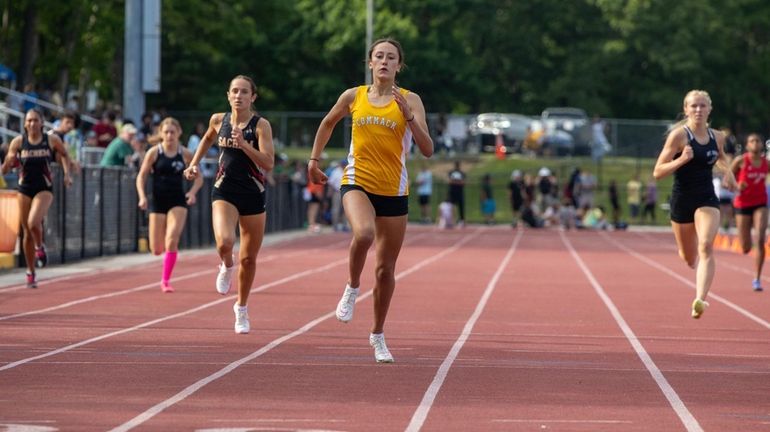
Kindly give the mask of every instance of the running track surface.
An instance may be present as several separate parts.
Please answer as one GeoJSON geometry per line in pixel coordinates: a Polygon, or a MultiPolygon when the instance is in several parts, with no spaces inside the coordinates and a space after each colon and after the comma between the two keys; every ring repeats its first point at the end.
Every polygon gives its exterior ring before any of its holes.
{"type": "Polygon", "coordinates": [[[770,293],[751,292],[751,257],[725,252],[717,252],[717,271],[708,310],[700,320],[690,318],[694,273],[677,257],[671,233],[518,231],[505,227],[470,227],[452,232],[410,225],[396,270],[397,286],[385,333],[397,363],[377,365],[367,339],[372,316],[373,253],[369,257],[353,322],[342,325],[332,314],[346,279],[348,234],[303,235],[263,247],[250,303],[251,334],[233,334],[233,293],[222,297],[213,290],[217,261],[214,251],[181,253],[172,281],[177,293],[164,295],[159,291],[160,257],[135,266],[45,279],[52,269],[40,270],[41,286],[35,291],[8,285],[0,290],[0,431],[426,431],[770,431],[770,293]]]}

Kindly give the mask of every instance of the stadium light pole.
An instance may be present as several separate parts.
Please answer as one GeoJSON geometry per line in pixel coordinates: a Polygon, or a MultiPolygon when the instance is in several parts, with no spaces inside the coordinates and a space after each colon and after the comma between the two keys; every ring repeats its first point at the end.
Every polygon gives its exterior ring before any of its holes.
{"type": "Polygon", "coordinates": [[[369,46],[370,46],[372,42],[373,26],[373,17],[374,11],[373,0],[367,0],[366,5],[366,35],[365,58],[364,67],[365,79],[365,83],[369,86],[372,82],[371,75],[368,69],[368,58],[367,58],[369,46]]]}
{"type": "Polygon", "coordinates": [[[145,110],[145,93],[155,93],[160,91],[161,31],[161,0],[125,0],[125,19],[124,42],[123,111],[124,117],[138,123],[145,110]]]}

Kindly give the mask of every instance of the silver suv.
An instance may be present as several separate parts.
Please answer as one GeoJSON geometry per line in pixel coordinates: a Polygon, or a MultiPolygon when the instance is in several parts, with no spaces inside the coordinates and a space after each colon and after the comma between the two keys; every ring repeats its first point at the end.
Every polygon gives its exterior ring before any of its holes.
{"type": "Polygon", "coordinates": [[[563,131],[568,133],[574,140],[574,154],[579,155],[591,155],[591,127],[590,120],[583,109],[568,107],[549,107],[544,110],[541,115],[541,121],[544,126],[546,131],[546,135],[553,135],[558,131],[563,131]]]}

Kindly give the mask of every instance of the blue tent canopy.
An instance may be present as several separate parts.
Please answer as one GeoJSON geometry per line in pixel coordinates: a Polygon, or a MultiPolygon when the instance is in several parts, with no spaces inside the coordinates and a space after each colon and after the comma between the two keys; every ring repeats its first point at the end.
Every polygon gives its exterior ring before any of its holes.
{"type": "Polygon", "coordinates": [[[12,81],[16,81],[16,76],[13,70],[2,64],[0,64],[0,80],[12,81]]]}

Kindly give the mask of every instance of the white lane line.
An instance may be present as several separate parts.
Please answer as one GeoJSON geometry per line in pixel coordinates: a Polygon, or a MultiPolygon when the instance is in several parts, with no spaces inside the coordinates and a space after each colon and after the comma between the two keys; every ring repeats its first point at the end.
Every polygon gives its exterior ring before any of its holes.
{"type": "MultiPolygon", "coordinates": [[[[188,310],[153,320],[128,328],[123,329],[92,338],[56,349],[43,354],[27,358],[4,365],[0,367],[0,371],[7,370],[37,360],[48,357],[99,341],[116,336],[131,332],[163,322],[195,313],[206,309],[227,301],[232,301],[238,296],[233,294],[188,310]]],[[[251,290],[251,294],[279,285],[316,273],[322,272],[347,262],[349,258],[343,258],[326,265],[305,271],[262,285],[251,290]]]]}
{"type": "MultiPolygon", "coordinates": [[[[695,283],[662,265],[642,255],[620,243],[603,233],[600,234],[608,241],[625,252],[633,256],[639,260],[678,280],[696,290],[695,283]]],[[[755,322],[766,329],[770,329],[770,323],[745,309],[721,296],[709,292],[708,297],[727,306],[747,318],[755,322]]]]}
{"type": "Polygon", "coordinates": [[[688,431],[704,431],[700,425],[649,355],[635,334],[626,322],[617,308],[579,255],[563,232],[560,232],[560,237],[568,250],[610,312],[638,356],[653,378],[656,383],[688,431]]]}
{"type": "MultiPolygon", "coordinates": [[[[0,321],[49,312],[93,301],[127,294],[154,288],[158,288],[158,282],[153,282],[136,287],[100,295],[92,296],[76,300],[45,308],[4,316],[0,316],[0,321]]],[[[260,264],[278,259],[289,258],[298,255],[307,253],[309,251],[296,251],[288,253],[267,256],[263,259],[259,259],[258,264],[260,264]]],[[[216,267],[213,270],[201,271],[181,276],[175,276],[173,279],[174,282],[188,279],[216,272],[216,267]]],[[[338,242],[326,247],[317,249],[326,249],[332,246],[339,245],[344,242],[338,242]]],[[[99,272],[102,273],[107,273],[115,271],[115,270],[99,272]]],[[[58,279],[55,281],[60,281],[64,279],[58,279]]]]}
{"type": "MultiPolygon", "coordinates": [[[[114,272],[121,269],[108,268],[103,266],[115,265],[114,262],[120,258],[120,255],[113,255],[94,258],[76,262],[60,264],[51,268],[57,271],[66,271],[67,267],[72,269],[70,274],[55,276],[38,281],[38,287],[43,287],[57,282],[69,280],[81,277],[85,274],[90,275],[96,275],[114,272]]],[[[297,236],[284,238],[278,238],[274,241],[270,241],[270,235],[266,236],[262,249],[267,253],[277,246],[283,245],[298,239],[297,243],[311,237],[307,234],[301,234],[297,236]]],[[[158,265],[158,260],[149,261],[152,257],[140,257],[139,254],[132,254],[128,257],[137,257],[142,259],[143,261],[132,266],[133,269],[137,270],[158,265]]],[[[209,253],[202,249],[192,249],[179,258],[180,263],[204,256],[209,253]]],[[[18,285],[11,285],[0,287],[0,293],[12,291],[27,290],[25,283],[18,285]]],[[[332,247],[338,243],[324,246],[324,248],[332,247]]]]}
{"type": "MultiPolygon", "coordinates": [[[[182,401],[210,383],[219,379],[231,372],[240,366],[263,355],[287,341],[307,332],[322,322],[335,316],[336,312],[332,311],[313,320],[296,330],[292,332],[274,340],[256,351],[242,358],[231,363],[215,373],[197,381],[175,395],[157,404],[123,424],[111,429],[110,432],[117,432],[128,431],[139,426],[172,406],[182,401]]],[[[457,250],[463,245],[478,235],[478,231],[466,236],[452,246],[435,255],[420,262],[395,276],[395,280],[399,280],[415,272],[457,250]]],[[[356,298],[357,303],[372,295],[372,289],[356,298]]]]}
{"type": "Polygon", "coordinates": [[[564,419],[560,420],[550,419],[493,419],[492,422],[499,423],[534,423],[547,424],[551,423],[564,424],[633,424],[633,421],[621,420],[603,420],[599,419],[593,420],[574,420],[564,419]]]}
{"type": "Polygon", "coordinates": [[[513,255],[523,234],[523,230],[518,230],[516,236],[509,249],[492,278],[488,284],[478,303],[474,312],[466,323],[462,331],[439,368],[419,405],[413,415],[410,422],[405,430],[409,432],[415,432],[420,430],[424,423],[435,399],[442,386],[451,367],[463,346],[469,337],[475,325],[495,288],[500,277],[507,266],[513,255]]]}
{"type": "MultiPolygon", "coordinates": [[[[124,290],[112,292],[105,294],[87,297],[53,306],[35,310],[13,314],[12,315],[0,316],[0,321],[32,315],[45,313],[93,301],[127,294],[145,290],[152,288],[158,288],[158,282],[153,282],[124,290]]],[[[174,277],[174,281],[179,281],[197,277],[205,274],[214,273],[216,270],[209,270],[205,271],[201,271],[181,276],[174,277]]]]}

